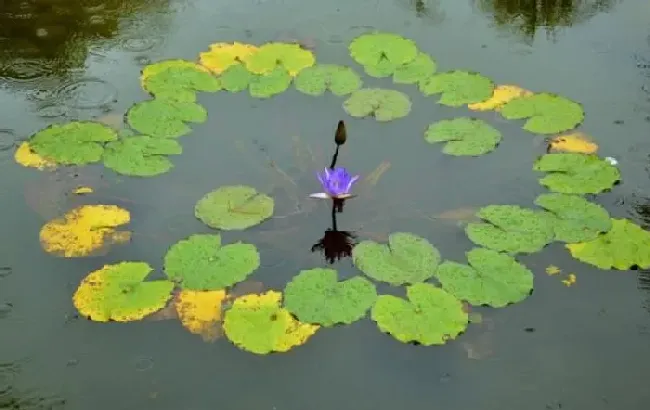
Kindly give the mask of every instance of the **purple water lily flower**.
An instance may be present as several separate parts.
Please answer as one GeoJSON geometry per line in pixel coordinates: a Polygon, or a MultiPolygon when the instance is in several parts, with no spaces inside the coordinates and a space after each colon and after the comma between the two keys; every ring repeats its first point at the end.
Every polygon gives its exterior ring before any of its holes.
{"type": "Polygon", "coordinates": [[[359,175],[352,176],[344,167],[337,167],[333,169],[325,168],[323,172],[317,172],[317,176],[325,192],[311,194],[310,197],[315,198],[320,198],[325,199],[329,198],[338,199],[344,199],[352,197],[351,193],[351,189],[354,183],[359,179],[359,175]]]}

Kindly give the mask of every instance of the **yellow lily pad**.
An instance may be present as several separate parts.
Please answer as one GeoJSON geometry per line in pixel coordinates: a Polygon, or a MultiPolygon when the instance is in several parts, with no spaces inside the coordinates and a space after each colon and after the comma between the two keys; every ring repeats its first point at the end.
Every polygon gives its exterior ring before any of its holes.
{"type": "Polygon", "coordinates": [[[27,141],[21,143],[15,152],[14,157],[16,162],[21,165],[25,167],[29,167],[39,169],[39,170],[52,169],[56,167],[56,162],[52,161],[54,160],[47,159],[34,152],[27,141]]]}
{"type": "Polygon", "coordinates": [[[549,152],[563,152],[574,153],[593,154],[597,152],[599,147],[589,136],[581,132],[576,132],[557,136],[550,140],[549,145],[549,152]]]}
{"type": "Polygon", "coordinates": [[[194,334],[199,335],[206,341],[215,341],[222,333],[221,321],[222,313],[222,304],[227,296],[225,290],[207,291],[196,291],[184,289],[180,291],[175,302],[175,308],[182,325],[189,331],[194,334]]]}
{"type": "Polygon", "coordinates": [[[215,43],[209,46],[209,51],[201,52],[199,56],[200,64],[216,74],[220,74],[230,67],[241,62],[244,62],[258,50],[258,46],[236,42],[232,43],[215,43]]]}
{"type": "Polygon", "coordinates": [[[476,111],[488,111],[490,110],[499,111],[502,106],[515,98],[524,96],[533,95],[532,91],[527,90],[515,85],[497,85],[494,90],[493,95],[488,99],[482,102],[468,104],[468,109],[476,111]]]}
{"type": "Polygon", "coordinates": [[[69,258],[89,256],[100,253],[109,245],[128,242],[131,236],[131,231],[116,231],[115,228],[130,222],[130,212],[114,205],[84,205],[70,211],[60,218],[54,219],[45,224],[40,231],[40,239],[43,249],[48,253],[69,258]]]}

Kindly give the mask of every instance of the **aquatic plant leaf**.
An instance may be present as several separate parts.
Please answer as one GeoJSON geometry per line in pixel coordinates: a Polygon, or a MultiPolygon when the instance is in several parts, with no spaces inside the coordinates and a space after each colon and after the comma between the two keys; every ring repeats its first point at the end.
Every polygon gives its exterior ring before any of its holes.
{"type": "Polygon", "coordinates": [[[258,295],[256,294],[246,295],[235,299],[230,309],[225,312],[223,325],[226,337],[239,348],[260,355],[276,352],[285,352],[296,346],[304,344],[321,326],[302,323],[293,318],[287,309],[280,306],[282,296],[281,292],[269,291],[258,295]]]}
{"type": "Polygon", "coordinates": [[[243,64],[234,64],[225,70],[221,75],[220,79],[223,89],[233,93],[242,91],[248,88],[253,76],[245,67],[243,64]]]}
{"type": "Polygon", "coordinates": [[[35,133],[29,140],[29,147],[39,156],[63,165],[84,165],[101,160],[104,148],[103,143],[116,140],[118,137],[116,132],[111,128],[99,123],[86,121],[74,121],[69,123],[59,124],[53,124],[35,133]]]}
{"type": "Polygon", "coordinates": [[[127,122],[133,129],[143,134],[160,138],[177,138],[191,132],[191,128],[185,122],[201,123],[206,121],[207,117],[207,112],[203,106],[193,102],[154,99],[137,103],[130,108],[127,113],[127,122]]]}
{"type": "Polygon", "coordinates": [[[297,44],[273,42],[262,45],[255,53],[245,59],[244,63],[249,71],[256,74],[263,74],[272,72],[279,66],[283,67],[291,77],[294,77],[302,70],[315,64],[315,58],[312,52],[303,48],[297,44]]]}
{"type": "Polygon", "coordinates": [[[259,267],[260,263],[259,253],[254,245],[239,242],[222,247],[220,235],[196,234],[180,241],[170,247],[164,258],[164,272],[172,280],[180,283],[181,288],[200,291],[211,290],[220,290],[233,285],[244,280],[259,267]]]}
{"type": "Polygon", "coordinates": [[[93,321],[103,322],[112,321],[125,322],[141,320],[148,315],[162,309],[172,296],[173,282],[165,280],[143,281],[152,270],[151,266],[144,262],[122,262],[112,265],[105,265],[100,269],[92,272],[83,279],[73,296],[74,305],[81,315],[93,321]]]}
{"type": "Polygon", "coordinates": [[[361,242],[353,248],[353,262],[355,266],[368,276],[376,280],[385,282],[395,285],[409,284],[422,282],[432,277],[440,261],[440,252],[424,238],[410,233],[397,232],[389,235],[388,244],[381,244],[367,240],[361,242]]]}
{"type": "Polygon", "coordinates": [[[489,152],[495,149],[501,140],[502,136],[499,131],[484,121],[479,119],[467,117],[454,118],[456,119],[444,120],[430,124],[425,133],[425,140],[430,143],[441,142],[447,142],[443,148],[443,152],[450,155],[463,156],[478,156],[489,152]]]}
{"type": "Polygon", "coordinates": [[[531,294],[533,287],[533,273],[510,256],[493,250],[482,248],[474,248],[465,254],[470,266],[451,261],[445,261],[438,268],[436,272],[436,278],[441,282],[442,288],[460,300],[464,300],[473,305],[487,305],[493,307],[502,307],[522,301],[531,294]]]}
{"type": "Polygon", "coordinates": [[[261,223],[272,216],[274,209],[274,200],[269,196],[259,192],[253,187],[241,185],[223,186],[207,194],[198,201],[195,207],[195,216],[204,223],[210,227],[223,230],[243,230],[261,223]]]}
{"type": "Polygon", "coordinates": [[[377,297],[375,286],[368,280],[360,276],[356,276],[339,282],[336,270],[330,269],[316,268],[302,271],[287,284],[284,294],[286,308],[302,322],[317,324],[327,327],[337,324],[349,324],[362,318],[374,303],[377,297]]]}
{"type": "Polygon", "coordinates": [[[41,229],[39,234],[42,247],[48,253],[69,258],[89,256],[96,252],[102,250],[109,245],[129,242],[131,234],[129,231],[116,231],[116,228],[130,222],[130,213],[126,210],[114,205],[84,205],[73,209],[60,218],[54,219],[46,223],[41,229]]]}
{"type": "Polygon", "coordinates": [[[468,109],[476,111],[490,111],[488,110],[500,111],[502,106],[514,99],[523,96],[533,95],[532,92],[515,85],[497,85],[494,89],[492,96],[488,99],[484,101],[476,103],[468,104],[468,109]]]}
{"type": "Polygon", "coordinates": [[[442,94],[438,102],[441,104],[453,107],[457,107],[467,104],[481,102],[488,99],[492,96],[494,88],[494,83],[488,78],[478,73],[458,70],[436,74],[424,80],[419,83],[419,88],[422,93],[427,96],[435,94],[442,94]]]}
{"type": "Polygon", "coordinates": [[[611,269],[626,270],[636,267],[640,269],[650,269],[650,233],[627,219],[616,219],[612,218],[612,227],[607,233],[601,234],[594,240],[586,242],[565,245],[569,250],[574,258],[602,269],[611,269]]]}
{"type": "Polygon", "coordinates": [[[169,155],[177,155],[182,153],[182,147],[176,140],[170,139],[156,138],[148,136],[135,136],[121,139],[107,144],[104,154],[104,165],[113,170],[119,174],[144,177],[149,177],[159,175],[172,169],[173,165],[167,157],[169,155]]]}
{"type": "Polygon", "coordinates": [[[549,265],[545,270],[546,273],[551,276],[554,275],[561,273],[561,271],[559,267],[553,265],[549,265]]]}
{"type": "Polygon", "coordinates": [[[39,170],[52,169],[56,167],[56,162],[50,159],[45,158],[33,151],[28,141],[23,141],[16,150],[14,154],[14,158],[17,163],[25,167],[29,167],[39,169],[39,170]]]}
{"type": "Polygon", "coordinates": [[[330,90],[335,96],[343,96],[351,93],[359,89],[362,85],[361,77],[350,67],[330,64],[322,64],[307,68],[300,72],[295,79],[295,88],[299,91],[312,96],[319,96],[324,94],[326,90],[330,90]]]}
{"type": "Polygon", "coordinates": [[[593,154],[597,152],[599,147],[590,137],[583,133],[579,132],[569,133],[571,134],[560,135],[552,138],[549,143],[549,152],[565,152],[572,153],[593,154]]]}
{"type": "Polygon", "coordinates": [[[600,205],[590,202],[580,196],[565,194],[552,193],[548,194],[542,194],[535,199],[535,204],[542,207],[552,213],[557,218],[553,223],[556,240],[568,243],[585,242],[595,239],[599,234],[609,231],[612,226],[609,213],[600,205]]]}
{"type": "Polygon", "coordinates": [[[157,62],[147,66],[143,70],[141,77],[141,82],[143,89],[159,99],[189,102],[194,102],[196,99],[196,91],[214,92],[219,91],[221,87],[220,81],[212,75],[208,69],[202,66],[189,61],[178,59],[157,62]]]}
{"type": "Polygon", "coordinates": [[[249,92],[251,96],[257,98],[268,98],[286,91],[291,84],[292,78],[286,70],[282,67],[278,66],[272,71],[264,74],[251,76],[249,92]]]}
{"type": "Polygon", "coordinates": [[[349,46],[350,55],[356,62],[362,65],[368,74],[374,77],[385,77],[393,74],[397,67],[411,62],[417,57],[418,51],[415,42],[395,34],[382,32],[374,32],[360,35],[351,42],[349,46]]]}
{"type": "Polygon", "coordinates": [[[189,331],[194,334],[199,335],[206,341],[214,341],[221,335],[222,331],[221,321],[222,315],[222,305],[227,296],[225,290],[203,291],[198,291],[183,289],[179,293],[175,300],[174,307],[183,326],[189,331]]]}
{"type": "Polygon", "coordinates": [[[563,153],[552,153],[544,155],[537,159],[533,166],[534,170],[549,173],[539,180],[540,184],[555,192],[571,194],[596,194],[611,189],[613,185],[621,179],[619,169],[605,160],[593,154],[563,153]]]}
{"type": "Polygon", "coordinates": [[[400,84],[413,84],[428,78],[433,75],[437,68],[437,66],[435,62],[428,54],[420,52],[415,58],[415,59],[405,64],[400,65],[395,68],[393,74],[393,82],[400,84]]]}
{"type": "Polygon", "coordinates": [[[392,295],[380,295],[371,311],[371,319],[376,322],[381,331],[389,334],[397,340],[403,343],[415,342],[425,346],[442,345],[455,338],[466,329],[469,322],[468,314],[463,308],[462,302],[442,289],[428,283],[417,283],[406,287],[408,301],[392,295]]]}
{"type": "Polygon", "coordinates": [[[75,188],[72,192],[73,194],[78,195],[84,195],[89,194],[94,192],[93,188],[91,187],[80,186],[80,187],[75,188]]]}
{"type": "Polygon", "coordinates": [[[476,244],[493,250],[510,253],[533,253],[539,251],[552,241],[554,237],[554,228],[553,219],[547,213],[532,210],[513,205],[490,205],[479,209],[476,215],[487,222],[477,223],[469,223],[465,230],[470,240],[476,244]]]}
{"type": "Polygon", "coordinates": [[[214,43],[209,46],[209,51],[199,53],[199,58],[200,64],[207,68],[215,74],[220,74],[232,66],[245,61],[259,49],[255,46],[250,44],[236,42],[232,43],[214,43]]]}
{"type": "Polygon", "coordinates": [[[576,283],[576,275],[572,273],[571,273],[566,277],[568,278],[560,281],[566,286],[569,287],[576,283]]]}
{"type": "Polygon", "coordinates": [[[528,118],[523,128],[528,131],[540,134],[552,134],[567,131],[573,129],[583,121],[584,117],[584,112],[581,105],[564,97],[555,94],[547,93],[537,93],[532,95],[522,96],[514,99],[503,105],[500,111],[503,117],[510,120],[528,118]]]}
{"type": "Polygon", "coordinates": [[[344,110],[350,115],[354,117],[363,117],[373,115],[377,121],[388,121],[404,117],[411,111],[411,102],[407,95],[401,92],[393,90],[374,88],[365,88],[353,92],[343,104],[344,110]]]}

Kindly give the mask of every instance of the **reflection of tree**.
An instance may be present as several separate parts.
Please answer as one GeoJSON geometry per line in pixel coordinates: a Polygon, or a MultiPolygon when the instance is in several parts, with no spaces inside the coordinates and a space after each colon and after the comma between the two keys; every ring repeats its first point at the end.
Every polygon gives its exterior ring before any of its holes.
{"type": "Polygon", "coordinates": [[[27,79],[44,76],[61,75],[71,68],[82,66],[88,53],[88,44],[93,40],[113,38],[120,28],[121,19],[132,14],[168,4],[168,0],[80,0],[76,1],[56,0],[0,0],[0,76],[9,79],[27,79]]]}
{"type": "Polygon", "coordinates": [[[532,41],[538,28],[543,26],[548,36],[555,36],[558,27],[568,27],[586,21],[597,14],[611,10],[617,0],[473,0],[483,12],[491,15],[497,26],[506,27],[521,34],[527,42],[532,41]]]}
{"type": "MultiPolygon", "coordinates": [[[[650,200],[646,199],[642,203],[638,203],[633,206],[635,214],[640,220],[640,225],[646,230],[650,229],[650,200]]],[[[650,270],[638,270],[638,287],[639,289],[648,293],[644,306],[650,313],[650,270]]]]}

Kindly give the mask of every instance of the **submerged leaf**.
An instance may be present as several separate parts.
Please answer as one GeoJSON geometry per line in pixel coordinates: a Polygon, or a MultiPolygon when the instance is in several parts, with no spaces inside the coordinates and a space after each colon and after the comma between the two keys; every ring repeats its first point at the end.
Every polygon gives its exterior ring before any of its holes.
{"type": "Polygon", "coordinates": [[[289,312],[280,306],[282,296],[280,292],[271,291],[258,295],[252,294],[235,299],[233,305],[225,314],[223,325],[226,337],[239,348],[257,354],[267,354],[273,352],[285,352],[296,346],[303,344],[319,329],[318,325],[305,324],[295,320],[289,312]]]}
{"type": "Polygon", "coordinates": [[[315,58],[312,52],[301,47],[297,44],[271,42],[263,45],[254,53],[246,58],[244,62],[249,71],[256,74],[262,74],[269,73],[280,67],[285,69],[291,77],[294,77],[302,70],[315,64],[315,58]]]}
{"type": "Polygon", "coordinates": [[[533,253],[539,251],[554,239],[553,220],[548,214],[514,205],[490,205],[482,208],[477,212],[477,216],[487,221],[483,223],[469,223],[466,228],[466,232],[470,240],[476,244],[493,250],[510,253],[533,253]]]}
{"type": "Polygon", "coordinates": [[[347,100],[343,104],[344,110],[350,115],[354,117],[363,117],[373,115],[377,121],[389,121],[407,116],[411,109],[411,102],[407,95],[401,92],[393,90],[374,88],[365,88],[353,92],[347,100]]]}
{"type": "Polygon", "coordinates": [[[186,102],[154,99],[137,103],[130,108],[127,113],[127,120],[129,125],[135,130],[143,134],[160,138],[176,138],[188,134],[192,130],[185,122],[201,123],[206,121],[207,117],[207,112],[203,106],[193,102],[186,102]]]}
{"type": "Polygon", "coordinates": [[[223,89],[233,93],[242,91],[248,88],[253,77],[253,75],[247,70],[243,64],[234,64],[225,70],[221,75],[220,79],[223,89]]]}
{"type": "Polygon", "coordinates": [[[165,60],[146,66],[143,70],[141,77],[141,82],[143,89],[159,99],[164,99],[177,101],[194,102],[196,99],[196,91],[215,92],[221,90],[221,85],[218,79],[213,76],[207,68],[189,61],[178,59],[165,60]]]}
{"type": "Polygon", "coordinates": [[[81,257],[88,256],[112,244],[124,243],[130,241],[130,231],[116,231],[115,228],[130,222],[130,213],[126,210],[113,205],[84,205],[70,211],[62,217],[50,221],[43,226],[40,231],[40,240],[44,250],[49,253],[65,257],[81,257]]]}
{"type": "Polygon", "coordinates": [[[23,141],[19,146],[15,152],[14,157],[15,161],[19,164],[25,167],[29,167],[39,169],[39,170],[52,169],[56,167],[56,162],[52,160],[44,158],[32,150],[32,149],[28,141],[23,141]]]}
{"type": "Polygon", "coordinates": [[[121,139],[107,144],[104,156],[104,165],[109,168],[120,174],[133,176],[148,177],[158,175],[168,171],[174,166],[166,156],[182,154],[182,146],[175,140],[169,139],[155,138],[147,136],[136,136],[121,139]]]}
{"type": "Polygon", "coordinates": [[[463,304],[449,293],[428,283],[417,283],[406,288],[408,301],[392,295],[380,295],[371,312],[371,319],[375,321],[382,332],[387,333],[399,341],[405,343],[416,342],[425,346],[445,344],[449,340],[455,338],[466,329],[469,321],[468,315],[463,308],[463,304]]]}
{"type": "Polygon", "coordinates": [[[322,64],[307,68],[298,75],[295,80],[295,88],[303,93],[314,96],[319,96],[324,94],[326,90],[330,90],[335,96],[343,96],[351,93],[359,89],[362,85],[362,81],[359,75],[350,67],[330,64],[322,64]]]}
{"type": "Polygon", "coordinates": [[[212,228],[224,230],[243,230],[261,223],[272,216],[274,208],[274,202],[272,198],[258,191],[252,187],[239,185],[221,187],[207,194],[198,201],[195,207],[195,216],[204,223],[212,228]]]}
{"type": "Polygon", "coordinates": [[[487,305],[493,307],[502,307],[522,301],[533,291],[533,273],[510,256],[493,250],[482,248],[475,248],[466,253],[470,266],[450,261],[446,261],[441,264],[436,272],[436,276],[445,290],[459,299],[464,300],[473,305],[487,305]]]}
{"type": "Polygon", "coordinates": [[[595,266],[601,269],[610,269],[627,270],[634,267],[645,269],[650,268],[650,233],[627,219],[612,219],[612,228],[606,233],[600,235],[592,241],[565,245],[570,251],[573,257],[581,261],[595,266]]]}
{"type": "Polygon", "coordinates": [[[467,117],[462,117],[449,120],[444,120],[430,124],[425,133],[425,140],[430,143],[441,142],[447,142],[442,151],[447,154],[459,156],[475,156],[487,153],[495,149],[499,143],[502,137],[501,133],[496,129],[484,121],[479,119],[467,117]]]}
{"type": "Polygon", "coordinates": [[[503,105],[500,111],[504,118],[509,119],[519,119],[528,118],[523,128],[528,131],[541,134],[552,134],[567,131],[574,128],[583,121],[584,117],[583,109],[581,105],[564,97],[555,94],[547,93],[538,93],[530,95],[518,97],[503,105]]]}
{"type": "Polygon", "coordinates": [[[441,104],[453,107],[457,107],[467,104],[480,102],[484,101],[492,96],[494,88],[494,83],[488,78],[478,73],[458,70],[436,74],[420,82],[419,87],[420,91],[426,96],[437,94],[442,94],[438,102],[441,104]]]}
{"type": "Polygon", "coordinates": [[[196,291],[184,289],[180,291],[175,301],[174,306],[178,316],[183,326],[189,331],[194,334],[200,335],[205,341],[215,341],[222,333],[221,319],[222,313],[222,304],[226,297],[226,293],[224,290],[208,291],[196,291]]]}
{"type": "Polygon", "coordinates": [[[540,179],[540,183],[554,192],[572,194],[596,194],[610,189],[614,184],[620,180],[620,173],[617,167],[613,166],[609,162],[594,155],[571,153],[553,153],[544,155],[535,161],[533,170],[549,173],[544,177],[540,179]]]}
{"type": "Polygon", "coordinates": [[[288,283],[285,289],[285,307],[301,321],[307,323],[315,323],[326,327],[341,323],[349,324],[362,318],[374,303],[377,297],[375,286],[365,278],[358,276],[339,282],[337,276],[337,270],[316,268],[302,271],[288,283]]]}
{"type": "Polygon", "coordinates": [[[361,34],[351,42],[349,46],[349,50],[352,58],[358,63],[363,66],[368,74],[375,77],[385,77],[393,74],[397,67],[411,62],[417,57],[418,51],[415,42],[392,33],[377,32],[361,34]]]}
{"type": "Polygon", "coordinates": [[[586,134],[579,132],[574,132],[574,133],[557,136],[550,140],[549,145],[549,152],[566,152],[573,153],[592,154],[596,153],[598,149],[598,145],[594,142],[586,134]]]}
{"type": "Polygon", "coordinates": [[[231,43],[214,43],[209,46],[209,51],[205,52],[201,52],[199,56],[200,64],[207,68],[215,74],[220,74],[232,66],[245,61],[259,49],[256,46],[237,42],[231,43]]]}
{"type": "Polygon", "coordinates": [[[356,267],[373,279],[389,283],[393,285],[411,284],[424,281],[432,277],[440,261],[440,252],[425,239],[410,233],[397,232],[389,235],[388,244],[384,245],[371,241],[362,241],[353,248],[353,262],[356,267]]]}
{"type": "Polygon", "coordinates": [[[242,281],[260,266],[259,253],[254,245],[239,242],[222,247],[220,235],[196,234],[171,246],[164,258],[164,267],[165,273],[170,279],[180,283],[182,289],[197,290],[220,290],[242,281]]]}
{"type": "Polygon", "coordinates": [[[393,75],[393,82],[400,84],[410,84],[417,83],[433,75],[436,70],[437,66],[434,60],[427,54],[421,52],[417,54],[415,59],[405,64],[400,65],[395,68],[393,75]]]}
{"type": "Polygon", "coordinates": [[[116,132],[111,128],[99,123],[86,121],[74,121],[63,124],[54,124],[35,133],[29,140],[29,147],[39,156],[63,165],[84,165],[101,160],[104,148],[103,143],[116,140],[118,137],[116,132]]]}
{"type": "Polygon", "coordinates": [[[100,269],[91,273],[83,279],[73,296],[74,305],[81,315],[93,321],[106,322],[110,320],[121,322],[136,321],[163,308],[171,297],[174,284],[170,281],[160,280],[144,282],[144,280],[153,269],[145,262],[121,262],[113,265],[105,265],[100,269]]]}
{"type": "Polygon", "coordinates": [[[553,265],[549,265],[545,270],[546,273],[551,276],[554,275],[561,273],[561,271],[558,267],[553,265]]]}
{"type": "Polygon", "coordinates": [[[251,78],[249,91],[251,96],[258,98],[268,98],[281,93],[288,89],[289,85],[291,84],[292,78],[284,68],[278,66],[273,71],[260,75],[253,75],[251,78]]]}
{"type": "Polygon", "coordinates": [[[521,88],[515,85],[497,85],[494,89],[492,96],[488,99],[484,101],[476,103],[468,104],[468,109],[476,111],[487,111],[489,110],[500,111],[502,106],[514,99],[523,96],[533,95],[531,91],[521,88]]]}
{"type": "Polygon", "coordinates": [[[581,196],[564,194],[550,193],[552,194],[542,194],[536,198],[535,204],[544,208],[554,214],[556,219],[553,223],[556,240],[570,243],[583,242],[595,239],[601,233],[609,231],[612,225],[610,217],[608,213],[602,206],[588,201],[581,196]]]}

